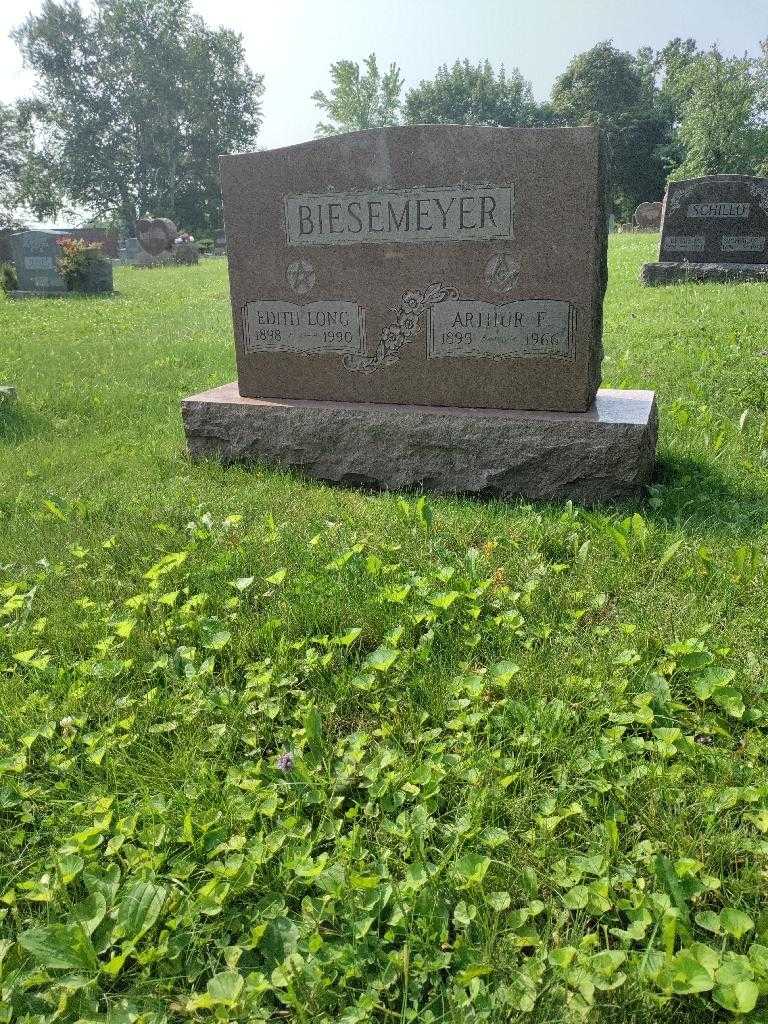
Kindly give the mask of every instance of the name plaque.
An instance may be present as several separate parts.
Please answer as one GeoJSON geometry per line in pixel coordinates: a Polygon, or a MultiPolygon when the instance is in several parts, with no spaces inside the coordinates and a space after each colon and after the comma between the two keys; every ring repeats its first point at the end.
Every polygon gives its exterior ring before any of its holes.
{"type": "Polygon", "coordinates": [[[748,219],[750,212],[750,203],[718,202],[706,202],[704,203],[693,203],[688,206],[687,217],[704,219],[717,218],[725,218],[748,219]]]}
{"type": "Polygon", "coordinates": [[[365,351],[365,309],[349,301],[322,300],[303,305],[277,300],[257,300],[246,303],[243,310],[244,346],[245,353],[264,352],[279,352],[326,355],[363,355],[365,351]]]}
{"type": "Polygon", "coordinates": [[[757,253],[765,251],[766,246],[766,236],[723,236],[721,240],[721,252],[730,252],[757,253]]]}
{"type": "Polygon", "coordinates": [[[24,258],[25,268],[32,270],[37,270],[46,269],[55,270],[55,262],[53,257],[49,256],[28,256],[24,258]]]}
{"type": "Polygon", "coordinates": [[[497,304],[476,300],[445,300],[431,308],[427,333],[427,353],[430,358],[457,357],[480,358],[510,357],[523,358],[573,358],[575,354],[576,309],[573,304],[560,300],[519,300],[497,304]]]}
{"type": "Polygon", "coordinates": [[[684,252],[703,252],[705,247],[705,236],[668,236],[664,238],[663,247],[665,251],[686,253],[684,252]]]}
{"type": "Polygon", "coordinates": [[[405,189],[286,196],[284,201],[286,236],[289,245],[346,245],[360,243],[421,243],[508,240],[513,238],[514,186],[472,186],[405,189]]]}

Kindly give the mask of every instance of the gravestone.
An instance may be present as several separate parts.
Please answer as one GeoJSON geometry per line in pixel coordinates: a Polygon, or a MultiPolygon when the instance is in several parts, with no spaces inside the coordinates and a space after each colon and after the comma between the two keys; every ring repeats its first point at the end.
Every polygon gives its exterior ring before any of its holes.
{"type": "Polygon", "coordinates": [[[178,230],[174,222],[166,218],[154,218],[144,217],[137,221],[136,227],[139,244],[143,250],[153,256],[157,256],[172,249],[178,230]]]}
{"type": "Polygon", "coordinates": [[[217,229],[214,233],[213,239],[214,247],[214,255],[225,255],[227,251],[227,243],[226,232],[222,229],[217,229]]]}
{"type": "Polygon", "coordinates": [[[10,263],[13,259],[13,255],[11,243],[11,237],[13,230],[9,228],[0,229],[0,263],[10,263]]]}
{"type": "Polygon", "coordinates": [[[127,237],[124,240],[120,249],[120,260],[125,265],[134,265],[143,251],[138,239],[134,237],[127,237]]]}
{"type": "Polygon", "coordinates": [[[663,202],[643,202],[635,210],[633,216],[633,224],[639,231],[658,232],[660,229],[663,206],[663,202]]]}
{"type": "Polygon", "coordinates": [[[658,263],[644,265],[642,272],[642,281],[649,285],[692,281],[768,281],[768,179],[741,175],[715,175],[669,183],[665,199],[658,263]]]}
{"type": "Polygon", "coordinates": [[[18,282],[17,291],[10,293],[14,297],[21,297],[26,295],[35,296],[59,295],[67,293],[67,285],[57,266],[60,255],[58,240],[62,237],[62,233],[39,230],[28,230],[11,235],[11,244],[18,282]]]}
{"type": "Polygon", "coordinates": [[[189,398],[182,406],[192,455],[217,454],[226,461],[254,457],[297,467],[324,479],[368,482],[381,486],[423,486],[442,491],[596,500],[639,493],[654,461],[656,417],[652,393],[598,393],[602,352],[602,308],[606,279],[607,211],[604,150],[599,132],[593,128],[517,129],[435,125],[382,129],[315,141],[284,149],[221,158],[221,170],[239,384],[189,398]]]}

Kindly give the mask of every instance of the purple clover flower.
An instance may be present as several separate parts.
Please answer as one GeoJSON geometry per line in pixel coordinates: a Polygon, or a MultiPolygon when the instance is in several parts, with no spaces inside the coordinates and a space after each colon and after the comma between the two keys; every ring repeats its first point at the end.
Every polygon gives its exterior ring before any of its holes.
{"type": "Polygon", "coordinates": [[[289,752],[285,752],[277,759],[277,767],[281,772],[286,773],[291,771],[294,765],[294,756],[289,752]]]}

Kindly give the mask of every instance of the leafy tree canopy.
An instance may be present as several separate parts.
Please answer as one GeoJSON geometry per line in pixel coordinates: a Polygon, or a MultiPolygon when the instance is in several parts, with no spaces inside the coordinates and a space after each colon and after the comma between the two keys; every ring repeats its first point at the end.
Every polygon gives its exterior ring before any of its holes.
{"type": "Polygon", "coordinates": [[[397,123],[401,103],[400,98],[403,82],[399,67],[393,63],[383,75],[380,71],[374,52],[364,61],[365,73],[361,72],[360,65],[350,60],[341,60],[331,65],[330,72],[333,85],[330,96],[318,89],[311,97],[317,106],[331,120],[318,123],[317,134],[325,136],[392,125],[397,123]]]}
{"type": "Polygon", "coordinates": [[[616,49],[609,40],[575,57],[553,87],[552,106],[565,124],[598,125],[604,129],[612,146],[611,167],[615,209],[625,221],[641,201],[659,199],[663,192],[666,173],[661,154],[662,147],[670,142],[671,128],[669,112],[657,105],[656,58],[650,49],[642,50],[636,55],[616,49]]]}
{"type": "Polygon", "coordinates": [[[422,82],[407,93],[404,110],[406,123],[472,124],[498,126],[529,126],[540,122],[540,112],[534,100],[531,85],[516,67],[508,74],[502,66],[497,73],[487,60],[474,65],[467,60],[455,63],[450,69],[447,65],[439,66],[434,79],[422,82]]]}
{"type": "Polygon", "coordinates": [[[768,165],[768,126],[765,120],[765,84],[761,62],[747,58],[725,57],[715,48],[691,60],[677,75],[676,87],[680,100],[680,120],[676,137],[683,156],[682,162],[672,172],[671,177],[677,179],[720,173],[763,173],[768,165]]]}
{"type": "Polygon", "coordinates": [[[58,185],[58,192],[30,198],[33,207],[51,206],[66,200],[106,217],[116,212],[129,228],[145,212],[168,216],[196,231],[220,221],[217,155],[251,147],[261,124],[262,76],[253,73],[245,62],[241,36],[226,29],[211,29],[192,10],[190,0],[95,0],[91,13],[84,13],[77,0],[45,0],[39,15],[31,15],[13,34],[26,62],[37,74],[39,89],[27,108],[41,142],[39,158],[58,185]]]}

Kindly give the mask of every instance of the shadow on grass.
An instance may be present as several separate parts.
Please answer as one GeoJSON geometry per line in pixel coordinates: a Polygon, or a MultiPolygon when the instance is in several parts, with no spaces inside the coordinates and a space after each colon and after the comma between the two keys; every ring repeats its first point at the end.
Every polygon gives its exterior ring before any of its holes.
{"type": "Polygon", "coordinates": [[[657,507],[649,506],[647,519],[662,525],[666,522],[694,534],[720,533],[725,536],[750,538],[764,532],[768,521],[768,488],[742,484],[720,472],[711,462],[701,462],[691,458],[678,456],[665,456],[659,459],[655,475],[655,488],[662,502],[657,507]]]}
{"type": "Polygon", "coordinates": [[[34,436],[43,420],[42,416],[32,413],[18,400],[0,402],[0,446],[11,447],[34,436]]]}

